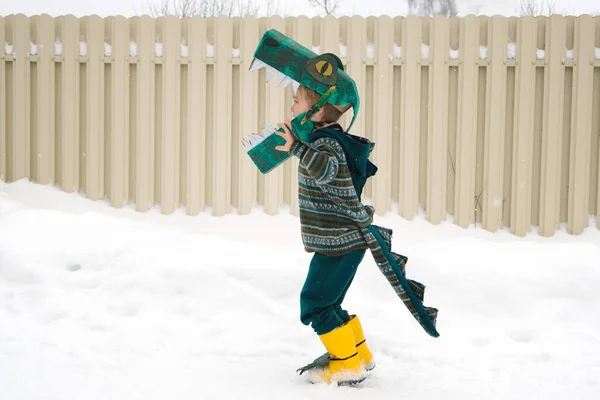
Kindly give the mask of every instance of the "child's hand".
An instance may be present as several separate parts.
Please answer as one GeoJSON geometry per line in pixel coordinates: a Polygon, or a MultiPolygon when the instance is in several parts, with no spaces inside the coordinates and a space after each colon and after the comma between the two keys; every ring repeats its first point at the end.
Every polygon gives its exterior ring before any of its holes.
{"type": "Polygon", "coordinates": [[[288,128],[288,126],[292,126],[289,118],[287,118],[285,123],[278,123],[278,126],[282,128],[285,132],[280,132],[276,130],[275,133],[280,136],[286,140],[285,144],[281,146],[276,146],[275,149],[281,151],[289,151],[296,140],[288,128]]]}

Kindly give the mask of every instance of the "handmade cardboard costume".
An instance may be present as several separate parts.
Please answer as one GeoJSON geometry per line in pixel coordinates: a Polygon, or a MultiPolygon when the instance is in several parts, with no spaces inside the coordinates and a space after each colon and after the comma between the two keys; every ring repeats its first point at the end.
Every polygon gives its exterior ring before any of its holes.
{"type": "MultiPolygon", "coordinates": [[[[365,250],[369,249],[379,268],[405,306],[428,334],[437,338],[436,321],[438,309],[423,306],[425,285],[406,278],[405,267],[408,258],[391,251],[392,230],[371,224],[375,209],[360,202],[362,191],[367,179],[375,174],[378,168],[367,159],[375,145],[366,139],[344,132],[338,124],[321,127],[309,119],[327,102],[344,112],[352,107],[354,115],[348,131],[355,121],[359,107],[358,91],[354,82],[344,71],[342,63],[338,57],[329,53],[318,55],[277,31],[271,30],[265,33],[256,50],[250,69],[267,68],[267,81],[277,75],[277,81],[284,86],[293,84],[295,91],[301,83],[322,96],[309,111],[295,117],[291,122],[291,129],[296,141],[289,153],[275,150],[275,146],[283,145],[285,140],[271,131],[250,135],[243,143],[248,153],[261,172],[267,173],[294,154],[302,160],[299,170],[299,197],[303,239],[306,250],[315,253],[303,292],[311,292],[306,301],[324,298],[313,291],[320,290],[327,297],[326,287],[311,288],[309,280],[320,282],[327,279],[327,274],[337,274],[331,279],[336,285],[339,280],[348,279],[347,287],[341,288],[341,300],[354,275],[347,268],[356,268],[362,259],[365,250]],[[326,159],[318,150],[319,145],[325,146],[335,168],[328,170],[326,159]],[[310,197],[310,193],[318,193],[317,199],[310,197]],[[336,263],[341,263],[338,269],[334,269],[336,263]],[[322,263],[329,263],[324,269],[322,263]]],[[[299,370],[300,374],[310,371],[312,381],[336,382],[340,384],[354,384],[366,378],[364,371],[374,367],[372,355],[368,349],[358,317],[340,311],[338,322],[330,319],[311,323],[328,352],[299,370]]],[[[340,308],[332,298],[330,308],[340,308]]],[[[306,309],[317,309],[315,304],[309,304],[306,309]]]]}

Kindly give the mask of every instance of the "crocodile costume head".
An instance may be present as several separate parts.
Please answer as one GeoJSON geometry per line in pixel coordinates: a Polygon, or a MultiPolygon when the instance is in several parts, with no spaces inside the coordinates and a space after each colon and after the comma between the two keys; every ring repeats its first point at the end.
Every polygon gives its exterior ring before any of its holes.
{"type": "Polygon", "coordinates": [[[355,83],[344,70],[341,60],[333,53],[316,54],[290,38],[275,30],[268,30],[263,36],[254,54],[254,58],[249,69],[253,71],[267,67],[267,82],[276,75],[278,84],[285,87],[292,83],[295,93],[299,85],[303,85],[322,95],[316,104],[307,112],[295,117],[292,121],[293,130],[303,142],[314,128],[310,118],[323,107],[324,103],[328,102],[343,112],[353,107],[353,118],[347,129],[349,132],[355,120],[360,106],[358,91],[355,83]]]}

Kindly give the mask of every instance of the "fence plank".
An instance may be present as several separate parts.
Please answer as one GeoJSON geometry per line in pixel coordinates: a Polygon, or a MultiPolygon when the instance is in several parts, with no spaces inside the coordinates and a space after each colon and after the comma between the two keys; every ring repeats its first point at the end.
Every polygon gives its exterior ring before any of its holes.
{"type": "Polygon", "coordinates": [[[128,20],[122,16],[116,16],[110,20],[110,37],[112,49],[111,64],[111,92],[112,98],[110,102],[111,106],[110,134],[110,149],[106,149],[110,154],[110,187],[106,188],[110,196],[110,202],[113,207],[123,207],[127,201],[128,186],[129,152],[129,63],[127,58],[129,50],[129,29],[128,20]]]}
{"type": "MultiPolygon", "coordinates": [[[[6,174],[6,118],[6,112],[7,108],[6,99],[6,90],[0,90],[0,180],[8,181],[6,174]]],[[[6,66],[5,57],[5,47],[6,38],[5,40],[6,19],[0,15],[0,47],[0,54],[2,54],[0,61],[0,84],[5,88],[6,81],[5,64],[6,66]]]]}
{"type": "Polygon", "coordinates": [[[206,19],[194,16],[188,26],[189,63],[188,68],[188,99],[187,158],[188,163],[187,180],[187,214],[196,215],[205,209],[206,203],[206,178],[207,173],[206,156],[206,109],[205,105],[206,95],[205,91],[206,85],[206,66],[205,61],[206,57],[207,29],[206,19]]]}
{"type": "Polygon", "coordinates": [[[507,52],[508,24],[507,17],[495,16],[490,20],[488,57],[492,59],[488,67],[488,77],[486,99],[486,115],[484,153],[483,210],[482,224],[484,229],[494,232],[502,227],[502,216],[504,148],[506,120],[505,122],[506,94],[506,86],[507,72],[506,68],[507,52]]]}
{"type": "MultiPolygon", "coordinates": [[[[286,173],[286,180],[289,180],[289,205],[291,214],[297,216],[299,215],[298,192],[298,171],[299,159],[296,157],[292,157],[286,164],[289,169],[286,173]]],[[[293,36],[294,40],[309,49],[312,49],[312,22],[307,16],[300,16],[294,19],[294,31],[293,36]]],[[[287,93],[285,103],[286,113],[292,118],[289,108],[292,103],[292,98],[287,97],[287,93]]],[[[291,91],[293,97],[293,88],[292,86],[291,91]]]]}
{"type": "Polygon", "coordinates": [[[559,226],[560,210],[562,155],[562,136],[564,100],[565,66],[562,61],[564,57],[566,44],[566,21],[562,16],[554,15],[548,21],[546,36],[547,45],[545,55],[546,59],[544,89],[544,112],[542,134],[541,177],[540,192],[540,212],[539,233],[543,236],[552,236],[559,226]]]}
{"type": "Polygon", "coordinates": [[[531,222],[532,175],[533,163],[535,92],[535,72],[537,25],[534,17],[526,16],[518,20],[517,33],[517,58],[518,62],[516,74],[515,91],[515,108],[511,190],[511,217],[510,228],[515,235],[523,236],[530,230],[531,222]]]}
{"type": "MultiPolygon", "coordinates": [[[[239,110],[240,108],[239,131],[242,138],[253,132],[258,132],[258,104],[257,99],[259,87],[258,82],[259,73],[255,71],[248,71],[253,59],[254,51],[259,40],[259,20],[254,17],[246,17],[241,20],[240,35],[240,54],[243,62],[240,67],[239,110]]],[[[238,140],[233,146],[239,153],[239,160],[238,171],[233,171],[239,176],[237,204],[239,214],[249,214],[256,201],[257,181],[256,168],[238,140]]]]}
{"type": "Polygon", "coordinates": [[[420,64],[421,54],[421,40],[422,20],[415,16],[409,16],[403,25],[402,59],[403,63],[401,88],[403,87],[401,101],[402,106],[401,117],[401,153],[396,156],[400,158],[400,173],[399,192],[400,196],[399,207],[399,214],[406,219],[412,219],[417,213],[419,206],[418,196],[419,192],[419,156],[420,138],[421,68],[420,64]]]}
{"type": "MultiPolygon", "coordinates": [[[[279,207],[283,202],[283,168],[276,168],[264,177],[264,208],[266,213],[270,215],[275,215],[279,207]]],[[[266,86],[265,121],[266,125],[271,125],[276,128],[278,122],[282,122],[284,115],[283,108],[286,103],[284,98],[285,92],[281,88],[277,87],[276,80],[276,74],[266,86]]],[[[273,16],[268,19],[267,24],[267,30],[272,29],[276,29],[283,33],[285,29],[285,22],[280,16],[273,16]]]]}
{"type": "Polygon", "coordinates": [[[52,178],[52,164],[54,148],[53,146],[54,128],[54,103],[53,99],[54,87],[54,64],[53,59],[54,39],[54,19],[46,13],[37,18],[36,40],[38,61],[37,59],[37,98],[30,101],[35,101],[36,111],[36,151],[32,156],[36,157],[36,169],[35,174],[37,182],[45,185],[50,183],[52,178]]]}
{"type": "Polygon", "coordinates": [[[103,186],[104,176],[103,162],[104,158],[104,96],[104,21],[98,16],[94,15],[86,18],[86,31],[85,35],[87,54],[86,70],[85,129],[83,136],[85,144],[82,163],[85,163],[84,189],[87,197],[92,200],[97,200],[103,198],[104,194],[103,186]]]}
{"type": "MultiPolygon", "coordinates": [[[[600,230],[600,113],[596,112],[595,114],[596,128],[594,131],[598,140],[598,161],[597,166],[598,170],[597,193],[596,218],[596,227],[600,230]]],[[[600,67],[595,69],[595,77],[594,82],[596,89],[597,96],[595,106],[593,109],[596,110],[600,109],[600,67]]],[[[600,16],[596,16],[594,19],[596,26],[596,47],[595,51],[597,52],[600,47],[600,16]]],[[[600,57],[595,57],[596,59],[600,58],[600,57]]]]}
{"type": "Polygon", "coordinates": [[[378,215],[384,215],[391,209],[392,165],[392,104],[392,86],[390,82],[393,78],[392,66],[390,62],[390,55],[393,50],[394,37],[393,32],[393,20],[387,16],[381,16],[375,23],[375,32],[374,42],[376,54],[375,55],[373,99],[373,141],[377,144],[372,155],[374,164],[378,166],[378,172],[373,179],[372,194],[372,203],[378,215]]]}
{"type": "Polygon", "coordinates": [[[162,65],[161,98],[160,141],[159,145],[160,161],[159,181],[160,187],[160,209],[163,214],[171,214],[179,205],[179,176],[180,170],[178,161],[180,145],[180,66],[179,62],[181,47],[181,33],[180,20],[172,15],[161,19],[162,36],[160,40],[162,44],[162,65]]]}
{"type": "Polygon", "coordinates": [[[569,179],[568,226],[568,231],[573,234],[580,234],[588,224],[590,168],[591,126],[593,91],[593,67],[592,63],[594,54],[594,25],[592,17],[585,15],[578,18],[576,22],[575,39],[575,62],[573,82],[574,90],[572,109],[571,141],[569,179]]]}
{"type": "Polygon", "coordinates": [[[7,41],[12,42],[13,60],[9,68],[7,87],[8,91],[7,102],[10,102],[7,112],[6,142],[7,162],[7,182],[14,181],[29,177],[30,112],[29,101],[29,79],[30,65],[27,55],[30,50],[30,36],[29,19],[22,14],[8,16],[7,21],[9,36],[7,41]]]}
{"type": "Polygon", "coordinates": [[[231,64],[233,37],[233,27],[231,19],[224,17],[217,17],[215,28],[215,49],[214,102],[214,127],[212,144],[213,162],[210,167],[212,171],[212,207],[214,216],[221,216],[229,212],[231,208],[231,144],[232,126],[231,115],[232,71],[231,64]]]}
{"type": "MultiPolygon", "coordinates": [[[[349,20],[347,50],[348,61],[347,70],[349,74],[355,82],[361,101],[366,100],[366,53],[367,25],[366,21],[363,17],[355,15],[349,20]]],[[[366,136],[366,129],[365,104],[361,102],[355,122],[352,128],[352,133],[361,136],[366,136]]]]}
{"type": "Polygon", "coordinates": [[[427,146],[427,179],[426,212],[427,220],[434,224],[439,224],[446,216],[447,161],[448,155],[448,94],[449,72],[447,63],[449,51],[450,26],[447,17],[437,16],[432,20],[432,44],[433,64],[430,68],[431,79],[429,89],[428,135],[427,146]]]}
{"type": "Polygon", "coordinates": [[[459,60],[460,64],[459,72],[457,138],[455,168],[456,180],[455,201],[454,222],[465,229],[473,222],[473,211],[476,205],[474,200],[476,171],[477,118],[480,111],[478,102],[479,46],[480,27],[478,18],[474,16],[468,16],[460,22],[459,60]]]}
{"type": "Polygon", "coordinates": [[[56,160],[60,166],[60,178],[59,185],[65,192],[72,192],[78,189],[79,178],[78,174],[79,156],[79,104],[78,100],[79,88],[79,65],[78,61],[79,49],[79,21],[72,15],[58,17],[57,24],[61,33],[60,37],[62,52],[61,75],[61,101],[58,114],[60,131],[57,135],[59,139],[57,144],[60,150],[60,157],[56,160]]]}
{"type": "Polygon", "coordinates": [[[136,109],[135,153],[136,157],[135,176],[135,188],[136,210],[144,212],[150,209],[154,202],[155,145],[155,120],[154,116],[155,78],[155,66],[153,62],[155,53],[155,20],[148,16],[142,16],[137,20],[136,39],[137,59],[138,57],[137,68],[136,97],[138,101],[136,109]]]}

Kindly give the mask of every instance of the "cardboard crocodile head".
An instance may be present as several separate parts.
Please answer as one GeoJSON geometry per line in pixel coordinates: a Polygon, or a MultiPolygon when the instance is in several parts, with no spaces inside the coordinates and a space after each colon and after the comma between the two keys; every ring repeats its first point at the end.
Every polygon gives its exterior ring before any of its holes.
{"type": "Polygon", "coordinates": [[[283,87],[292,84],[295,93],[299,86],[303,85],[317,92],[321,97],[313,107],[307,112],[295,117],[292,124],[294,130],[301,140],[305,141],[313,126],[310,118],[327,102],[344,112],[351,108],[353,109],[353,118],[347,129],[349,132],[355,120],[360,106],[358,91],[355,83],[344,70],[341,60],[333,53],[316,54],[292,39],[275,30],[268,30],[263,36],[254,54],[254,58],[250,66],[249,71],[254,71],[267,67],[266,76],[268,82],[277,75],[277,83],[283,87]]]}

